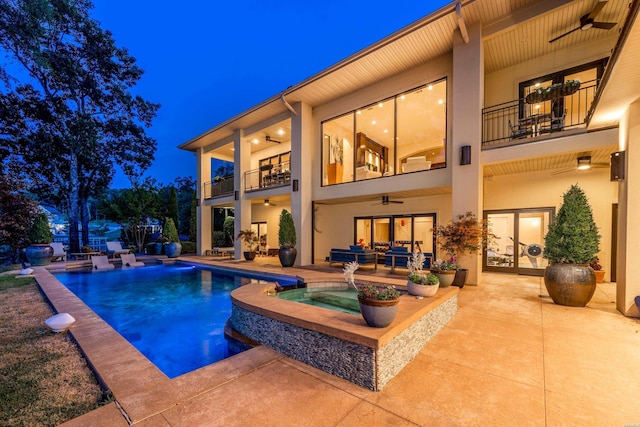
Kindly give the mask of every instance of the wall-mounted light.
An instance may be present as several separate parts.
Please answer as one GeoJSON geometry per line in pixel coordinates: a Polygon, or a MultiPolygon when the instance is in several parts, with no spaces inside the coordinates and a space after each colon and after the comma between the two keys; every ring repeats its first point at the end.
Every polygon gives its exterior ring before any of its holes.
{"type": "Polygon", "coordinates": [[[196,206],[200,206],[200,199],[198,198],[196,198],[196,206]]]}
{"type": "Polygon", "coordinates": [[[234,200],[237,200],[235,201],[239,200],[239,191],[234,191],[234,200]]]}
{"type": "Polygon", "coordinates": [[[292,191],[295,192],[299,191],[299,183],[298,179],[293,179],[292,182],[292,191]]]}
{"type": "Polygon", "coordinates": [[[577,158],[577,169],[580,170],[587,170],[591,168],[591,158],[590,154],[585,156],[581,156],[577,158]]]}
{"type": "Polygon", "coordinates": [[[624,150],[619,152],[615,152],[610,155],[610,181],[620,181],[624,180],[625,176],[625,154],[624,150]]]}
{"type": "Polygon", "coordinates": [[[460,165],[467,165],[471,164],[471,146],[469,145],[464,145],[460,147],[460,165]]]}

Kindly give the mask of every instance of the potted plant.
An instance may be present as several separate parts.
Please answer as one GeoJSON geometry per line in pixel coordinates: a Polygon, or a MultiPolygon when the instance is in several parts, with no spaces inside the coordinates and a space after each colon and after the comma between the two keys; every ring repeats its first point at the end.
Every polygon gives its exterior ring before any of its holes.
{"type": "Polygon", "coordinates": [[[50,264],[55,250],[49,245],[54,239],[49,227],[48,217],[44,212],[40,212],[35,216],[31,225],[28,237],[30,244],[25,251],[27,259],[32,266],[45,266],[50,264]]]}
{"type": "Polygon", "coordinates": [[[409,271],[407,289],[410,295],[425,297],[430,297],[436,294],[439,287],[439,277],[429,271],[425,273],[423,269],[425,258],[424,254],[421,252],[414,252],[411,258],[408,260],[407,267],[409,271]]]}
{"type": "Polygon", "coordinates": [[[163,235],[167,242],[164,246],[165,252],[168,258],[175,258],[180,256],[181,252],[182,246],[179,240],[178,232],[174,222],[172,218],[167,217],[165,220],[165,224],[163,228],[163,235]]]}
{"type": "MultiPolygon", "coordinates": [[[[456,276],[457,271],[459,271],[459,265],[455,256],[453,256],[445,260],[439,258],[431,265],[430,272],[437,276],[439,283],[439,287],[444,288],[448,287],[452,285],[456,276]]],[[[464,281],[463,283],[460,287],[464,286],[464,281]]]]}
{"type": "Polygon", "coordinates": [[[354,272],[359,268],[358,262],[352,262],[345,265],[343,270],[343,274],[348,284],[354,287],[358,293],[357,295],[361,313],[368,326],[381,328],[389,326],[395,318],[397,312],[400,294],[392,285],[380,286],[372,284],[360,285],[355,284],[354,272]]]}
{"type": "MultiPolygon", "coordinates": [[[[487,246],[492,236],[488,228],[486,221],[479,221],[473,212],[468,212],[462,215],[458,215],[456,220],[452,220],[446,225],[439,225],[435,227],[434,232],[436,236],[437,242],[441,249],[445,251],[450,259],[446,261],[439,260],[431,267],[432,273],[434,270],[447,271],[455,275],[452,284],[456,286],[463,287],[466,281],[467,269],[461,269],[457,264],[457,259],[464,254],[476,254],[483,246],[487,246]]],[[[441,276],[440,287],[446,287],[447,285],[443,283],[441,276]]]]}
{"type": "Polygon", "coordinates": [[[81,252],[84,253],[89,253],[93,251],[93,248],[91,246],[87,245],[83,245],[81,248],[81,252]]]}
{"type": "Polygon", "coordinates": [[[256,231],[250,229],[246,229],[239,232],[236,238],[243,241],[249,250],[244,252],[244,256],[246,260],[251,261],[255,259],[256,253],[258,246],[258,239],[256,231]]]}
{"type": "Polygon", "coordinates": [[[595,256],[597,257],[590,263],[590,266],[594,271],[596,278],[596,283],[603,283],[604,281],[604,270],[602,270],[602,266],[599,262],[599,257],[595,256]]]}
{"type": "Polygon", "coordinates": [[[599,250],[600,236],[593,218],[592,211],[585,194],[578,185],[572,185],[563,197],[563,202],[554,220],[549,226],[545,239],[543,257],[549,260],[551,264],[545,269],[544,278],[545,285],[551,297],[556,304],[578,307],[583,307],[591,300],[596,288],[596,280],[594,271],[589,265],[595,258],[599,250]]]}
{"type": "Polygon", "coordinates": [[[279,232],[278,230],[279,248],[278,254],[282,267],[290,267],[294,265],[297,254],[297,251],[295,247],[296,243],[296,233],[295,226],[292,215],[285,209],[283,209],[279,219],[279,232]]]}

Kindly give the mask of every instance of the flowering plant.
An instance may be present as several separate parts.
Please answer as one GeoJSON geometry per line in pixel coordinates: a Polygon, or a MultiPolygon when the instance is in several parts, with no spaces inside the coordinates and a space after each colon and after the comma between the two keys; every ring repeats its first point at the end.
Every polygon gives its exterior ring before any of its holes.
{"type": "Polygon", "coordinates": [[[446,260],[438,259],[432,264],[431,269],[434,270],[446,271],[449,270],[459,270],[459,265],[455,256],[453,256],[446,260]]]}
{"type": "Polygon", "coordinates": [[[356,261],[347,263],[343,269],[343,274],[347,283],[355,288],[358,292],[358,297],[364,299],[387,300],[394,300],[400,297],[396,288],[390,285],[379,287],[373,284],[357,286],[355,283],[354,273],[359,268],[359,264],[356,261]]]}
{"type": "Polygon", "coordinates": [[[590,263],[590,267],[595,271],[602,270],[602,266],[599,262],[599,257],[596,256],[594,260],[590,263]]]}
{"type": "Polygon", "coordinates": [[[407,266],[409,273],[408,277],[410,281],[416,284],[425,285],[435,285],[439,283],[438,277],[430,273],[425,273],[423,269],[425,258],[424,254],[421,252],[414,252],[412,256],[408,261],[407,266]]]}

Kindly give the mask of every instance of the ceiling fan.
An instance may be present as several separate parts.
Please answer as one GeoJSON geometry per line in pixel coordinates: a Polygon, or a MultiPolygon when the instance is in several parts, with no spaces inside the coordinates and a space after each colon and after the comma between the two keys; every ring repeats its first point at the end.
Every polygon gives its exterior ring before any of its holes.
{"type": "Polygon", "coordinates": [[[596,22],[595,19],[598,14],[607,3],[607,1],[598,1],[594,7],[591,12],[581,17],[579,22],[579,26],[561,35],[550,40],[549,43],[552,43],[559,39],[568,35],[578,30],[587,30],[591,28],[604,29],[608,30],[614,27],[618,23],[608,22],[596,22]]]}
{"type": "Polygon", "coordinates": [[[276,206],[278,205],[274,203],[269,201],[269,199],[265,199],[264,202],[264,206],[276,206]]]}
{"type": "Polygon", "coordinates": [[[401,204],[405,202],[404,201],[396,200],[390,200],[388,195],[383,195],[380,203],[376,203],[373,205],[387,205],[391,203],[401,204]]]}
{"type": "Polygon", "coordinates": [[[568,167],[557,171],[551,174],[556,175],[576,170],[581,171],[588,170],[592,168],[609,168],[610,165],[607,163],[591,163],[591,155],[583,155],[578,157],[577,158],[577,167],[568,167]]]}

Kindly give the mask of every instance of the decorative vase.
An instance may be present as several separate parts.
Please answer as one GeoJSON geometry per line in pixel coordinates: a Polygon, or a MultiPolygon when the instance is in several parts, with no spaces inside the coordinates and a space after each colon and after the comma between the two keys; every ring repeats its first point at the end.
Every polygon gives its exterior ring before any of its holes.
{"type": "Polygon", "coordinates": [[[460,269],[455,272],[455,276],[453,281],[451,285],[456,286],[460,288],[463,288],[466,283],[468,269],[460,269]]]}
{"type": "Polygon", "coordinates": [[[380,328],[389,326],[393,321],[397,313],[399,299],[391,300],[377,300],[358,297],[361,313],[368,326],[380,328]]]}
{"type": "Polygon", "coordinates": [[[417,284],[408,279],[407,288],[408,292],[410,295],[426,297],[431,297],[435,295],[439,287],[439,284],[433,285],[427,285],[417,284]]]}
{"type": "Polygon", "coordinates": [[[444,288],[449,287],[453,282],[455,278],[456,270],[429,270],[438,277],[439,281],[439,287],[444,288]]]}
{"type": "Polygon", "coordinates": [[[584,307],[591,300],[596,288],[596,280],[594,270],[587,265],[554,263],[545,268],[544,279],[545,286],[554,303],[567,306],[576,307],[584,307]]]}
{"type": "Polygon", "coordinates": [[[165,245],[165,254],[166,254],[168,258],[175,258],[180,256],[182,247],[181,243],[177,242],[172,242],[165,245]]]}
{"type": "Polygon", "coordinates": [[[54,253],[54,249],[48,244],[32,244],[26,248],[25,252],[27,259],[32,266],[45,266],[50,264],[54,253]]]}
{"type": "Polygon", "coordinates": [[[282,267],[290,267],[294,265],[297,254],[296,248],[280,248],[278,252],[279,259],[282,267]]]}

